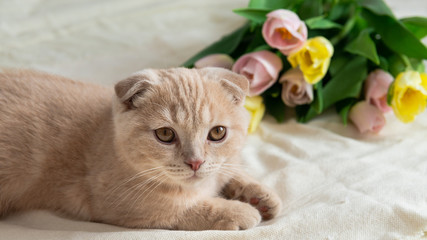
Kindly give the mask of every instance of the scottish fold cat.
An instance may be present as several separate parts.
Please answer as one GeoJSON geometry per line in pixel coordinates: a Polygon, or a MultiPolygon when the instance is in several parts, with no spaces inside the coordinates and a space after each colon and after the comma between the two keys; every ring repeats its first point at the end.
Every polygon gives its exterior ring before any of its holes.
{"type": "Polygon", "coordinates": [[[280,211],[281,201],[273,191],[259,183],[244,172],[239,155],[247,133],[249,117],[243,105],[248,89],[248,81],[244,77],[226,70],[213,68],[197,69],[174,68],[163,70],[148,69],[136,73],[111,88],[73,81],[63,77],[29,70],[8,70],[0,73],[0,215],[32,209],[47,209],[77,219],[99,222],[134,228],[156,228],[190,230],[237,230],[255,227],[262,219],[267,220],[276,216],[280,211]]]}

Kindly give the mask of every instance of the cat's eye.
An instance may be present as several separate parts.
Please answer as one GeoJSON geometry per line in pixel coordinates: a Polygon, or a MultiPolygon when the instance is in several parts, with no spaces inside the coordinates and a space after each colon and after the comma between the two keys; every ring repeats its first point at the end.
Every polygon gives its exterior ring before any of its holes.
{"type": "Polygon", "coordinates": [[[215,141],[219,141],[223,139],[226,135],[226,128],[222,126],[217,126],[213,128],[212,128],[209,133],[208,136],[208,140],[215,141]]]}
{"type": "Polygon", "coordinates": [[[161,142],[166,143],[172,143],[175,139],[176,137],[174,132],[172,129],[164,127],[165,128],[160,128],[155,130],[155,134],[156,136],[161,142]]]}

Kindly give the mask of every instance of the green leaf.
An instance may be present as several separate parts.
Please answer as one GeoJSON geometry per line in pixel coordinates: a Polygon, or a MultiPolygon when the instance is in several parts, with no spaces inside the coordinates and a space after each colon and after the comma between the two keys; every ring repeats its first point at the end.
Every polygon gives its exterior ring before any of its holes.
{"type": "Polygon", "coordinates": [[[255,48],[255,50],[254,48],[252,52],[260,51],[265,50],[272,50],[272,49],[269,45],[265,44],[263,45],[261,45],[255,48]]]}
{"type": "Polygon", "coordinates": [[[396,52],[410,57],[426,59],[427,57],[427,49],[425,45],[413,34],[400,22],[393,17],[388,15],[379,15],[372,11],[367,9],[363,9],[362,16],[367,20],[370,25],[374,27],[376,31],[380,34],[382,40],[387,47],[396,52]]]}
{"type": "Polygon", "coordinates": [[[346,21],[343,27],[338,34],[333,37],[329,39],[330,41],[333,45],[337,45],[342,39],[346,38],[354,27],[357,22],[359,9],[357,9],[351,8],[348,15],[346,19],[346,21]]]}
{"type": "Polygon", "coordinates": [[[264,9],[246,8],[242,8],[240,9],[234,9],[233,12],[248,19],[248,20],[252,21],[256,23],[264,23],[267,18],[266,15],[273,10],[269,9],[264,9]]]}
{"type": "Polygon", "coordinates": [[[355,98],[346,98],[336,103],[336,109],[339,114],[344,125],[347,125],[348,115],[351,108],[357,101],[357,99],[355,98]]]}
{"type": "Polygon", "coordinates": [[[338,20],[344,17],[345,18],[347,18],[349,14],[352,4],[346,3],[342,1],[339,2],[333,5],[329,12],[327,12],[328,18],[329,19],[333,21],[338,20]]]}
{"type": "Polygon", "coordinates": [[[400,20],[405,26],[408,30],[409,30],[419,39],[421,39],[427,36],[427,18],[423,17],[411,17],[409,18],[405,18],[400,20]]]}
{"type": "Polygon", "coordinates": [[[327,108],[336,102],[345,98],[352,97],[357,97],[360,95],[361,89],[363,82],[366,78],[367,74],[367,66],[366,58],[360,57],[355,57],[334,77],[328,82],[324,88],[323,92],[324,96],[324,101],[325,109],[327,108]]]}
{"type": "Polygon", "coordinates": [[[394,82],[391,84],[390,84],[387,94],[387,103],[390,107],[391,105],[391,103],[393,98],[394,86],[394,82]]]}
{"type": "Polygon", "coordinates": [[[266,106],[267,112],[275,118],[277,122],[281,123],[284,122],[285,118],[285,106],[281,99],[282,98],[277,98],[269,97],[263,100],[266,106]]]}
{"type": "Polygon", "coordinates": [[[320,114],[323,110],[324,104],[323,100],[324,98],[323,93],[323,89],[322,82],[319,82],[314,85],[315,93],[315,98],[312,105],[318,114],[320,114]]]}
{"type": "MultiPolygon", "coordinates": [[[[370,23],[381,36],[383,41],[389,48],[398,53],[406,55],[410,57],[427,59],[427,48],[418,38],[420,33],[422,35],[426,30],[421,30],[422,32],[415,35],[401,22],[396,19],[392,12],[382,0],[358,0],[359,5],[365,8],[362,12],[362,16],[370,23]]],[[[426,23],[426,18],[410,18],[406,21],[413,26],[414,24],[422,28],[426,23]]]]}
{"type": "Polygon", "coordinates": [[[345,51],[368,58],[369,59],[377,65],[381,64],[380,63],[379,56],[378,56],[375,44],[371,38],[371,36],[370,38],[371,29],[366,29],[362,31],[361,31],[357,37],[345,47],[345,51]]]}
{"type": "Polygon", "coordinates": [[[267,112],[275,118],[278,123],[283,122],[285,119],[285,106],[281,98],[281,89],[282,87],[280,83],[276,82],[275,84],[262,94],[266,108],[267,112]]]}
{"type": "MultiPolygon", "coordinates": [[[[366,58],[358,56],[354,58],[346,64],[336,76],[331,79],[323,88],[323,97],[324,109],[328,108],[337,102],[346,98],[355,98],[359,97],[361,90],[363,82],[366,78],[367,74],[367,63],[366,58]]],[[[303,117],[299,119],[304,122],[310,120],[318,114],[315,109],[312,103],[310,107],[303,117]]]]}
{"type": "Polygon", "coordinates": [[[388,16],[392,18],[395,18],[390,8],[385,4],[383,0],[357,0],[358,4],[363,7],[378,15],[388,16]]]}
{"type": "Polygon", "coordinates": [[[230,34],[223,37],[218,41],[209,46],[198,53],[189,59],[184,63],[183,62],[182,66],[187,67],[192,67],[197,60],[203,57],[208,55],[217,53],[230,54],[235,50],[241,41],[243,37],[248,30],[250,26],[249,24],[245,24],[240,28],[236,30],[230,34]]]}
{"type": "Polygon", "coordinates": [[[389,61],[389,72],[395,77],[400,73],[405,71],[407,67],[403,60],[397,55],[393,55],[388,59],[389,61]]]}
{"type": "Polygon", "coordinates": [[[310,18],[317,17],[323,14],[323,11],[322,0],[308,0],[310,1],[305,0],[298,10],[298,12],[297,13],[300,18],[301,19],[305,20],[310,18]]]}
{"type": "Polygon", "coordinates": [[[334,77],[337,73],[341,71],[341,70],[350,60],[350,58],[346,56],[337,54],[332,57],[329,69],[330,74],[334,77]]]}
{"type": "Polygon", "coordinates": [[[320,17],[316,17],[305,20],[305,22],[310,29],[325,29],[338,28],[338,29],[342,28],[342,25],[336,23],[330,20],[324,18],[326,17],[322,16],[318,16],[320,17]]]}
{"type": "Polygon", "coordinates": [[[425,66],[422,60],[423,59],[408,58],[405,56],[400,56],[395,54],[388,58],[389,64],[389,72],[395,77],[400,73],[409,70],[413,70],[419,72],[424,72],[425,70],[425,66]]]}
{"type": "Polygon", "coordinates": [[[249,3],[248,7],[251,8],[255,8],[274,9],[272,10],[279,9],[286,9],[290,7],[292,5],[296,3],[302,1],[300,0],[250,0],[249,3]]]}
{"type": "Polygon", "coordinates": [[[380,61],[380,68],[384,70],[385,71],[389,72],[389,62],[385,57],[381,56],[379,57],[380,61]]]}
{"type": "MultiPolygon", "coordinates": [[[[243,54],[260,50],[267,50],[272,48],[266,43],[262,34],[262,28],[263,27],[259,26],[258,27],[254,29],[254,31],[250,34],[251,38],[248,43],[248,44],[244,50],[243,54]]],[[[240,44],[241,46],[244,44],[240,44]]]]}
{"type": "Polygon", "coordinates": [[[425,72],[425,65],[422,60],[418,59],[414,59],[412,58],[411,57],[410,62],[414,70],[421,73],[425,72]]]}
{"type": "Polygon", "coordinates": [[[310,110],[310,105],[306,104],[304,105],[299,105],[295,107],[295,110],[297,121],[301,123],[305,123],[309,120],[306,120],[306,118],[308,114],[309,108],[310,110]]]}

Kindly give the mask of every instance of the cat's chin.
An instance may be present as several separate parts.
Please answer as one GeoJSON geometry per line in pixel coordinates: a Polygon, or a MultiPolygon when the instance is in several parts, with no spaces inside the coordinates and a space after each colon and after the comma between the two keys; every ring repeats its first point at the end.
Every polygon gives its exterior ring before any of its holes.
{"type": "Polygon", "coordinates": [[[198,177],[195,173],[194,175],[184,180],[186,181],[192,183],[190,182],[194,182],[201,181],[203,178],[199,176],[198,177]]]}
{"type": "Polygon", "coordinates": [[[183,179],[182,178],[180,182],[184,184],[183,185],[191,186],[193,185],[197,185],[202,183],[209,177],[207,176],[200,176],[196,174],[194,174],[191,176],[183,179]]]}

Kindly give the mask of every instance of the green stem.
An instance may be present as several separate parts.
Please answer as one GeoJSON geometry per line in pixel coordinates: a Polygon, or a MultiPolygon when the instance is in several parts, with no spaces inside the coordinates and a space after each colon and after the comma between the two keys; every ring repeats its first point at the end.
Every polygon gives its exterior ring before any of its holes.
{"type": "Polygon", "coordinates": [[[400,54],[398,54],[405,66],[406,67],[405,71],[410,71],[414,70],[411,64],[409,59],[406,55],[400,54]]]}
{"type": "Polygon", "coordinates": [[[359,10],[357,9],[358,10],[353,10],[351,15],[341,31],[335,36],[332,38],[331,38],[330,42],[334,45],[335,45],[348,35],[348,34],[353,28],[356,22],[356,20],[359,14],[359,10]]]}

